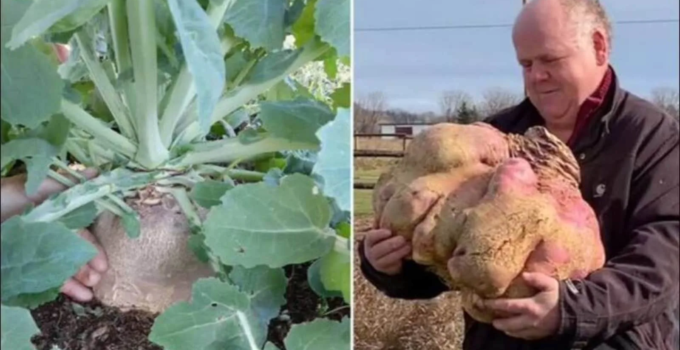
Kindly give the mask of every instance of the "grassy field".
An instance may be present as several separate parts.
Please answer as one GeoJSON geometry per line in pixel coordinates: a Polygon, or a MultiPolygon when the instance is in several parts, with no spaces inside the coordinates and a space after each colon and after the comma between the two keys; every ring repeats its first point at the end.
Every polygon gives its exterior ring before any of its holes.
{"type": "MultiPolygon", "coordinates": [[[[463,328],[461,307],[458,295],[454,293],[448,293],[432,300],[408,301],[388,298],[378,290],[364,278],[359,268],[359,261],[356,247],[361,244],[362,232],[371,226],[373,213],[372,204],[372,190],[354,190],[354,210],[355,214],[354,227],[355,236],[354,273],[353,279],[354,287],[354,322],[355,350],[460,350],[461,346],[463,328]]],[[[373,158],[354,158],[354,182],[374,183],[382,173],[397,163],[399,159],[373,158]]],[[[359,140],[359,149],[401,150],[401,141],[372,139],[369,141],[359,140]]]]}

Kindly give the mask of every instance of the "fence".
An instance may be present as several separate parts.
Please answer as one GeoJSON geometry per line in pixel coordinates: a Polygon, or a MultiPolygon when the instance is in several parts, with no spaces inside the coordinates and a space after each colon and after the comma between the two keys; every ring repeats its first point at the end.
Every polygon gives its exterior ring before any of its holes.
{"type": "MultiPolygon", "coordinates": [[[[412,135],[402,134],[354,134],[354,157],[366,157],[389,158],[400,158],[404,156],[408,141],[412,139],[412,135]],[[401,140],[401,150],[391,150],[369,149],[359,149],[359,139],[364,138],[382,138],[384,137],[395,138],[401,140]]],[[[373,189],[375,185],[374,183],[362,183],[354,182],[354,189],[373,189]]]]}

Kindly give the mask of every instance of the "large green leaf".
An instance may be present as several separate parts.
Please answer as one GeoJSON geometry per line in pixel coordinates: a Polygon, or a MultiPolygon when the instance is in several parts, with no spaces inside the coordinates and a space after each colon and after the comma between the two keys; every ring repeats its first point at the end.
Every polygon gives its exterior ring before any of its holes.
{"type": "Polygon", "coordinates": [[[4,145],[0,151],[0,162],[2,167],[15,160],[21,160],[26,164],[28,174],[25,187],[26,193],[30,195],[34,194],[47,175],[52,157],[58,155],[58,149],[44,139],[36,138],[29,138],[25,139],[15,139],[4,145]]]}
{"type": "Polygon", "coordinates": [[[36,127],[60,109],[60,103],[62,95],[63,83],[56,71],[56,67],[51,62],[48,56],[44,55],[32,45],[27,45],[15,50],[10,50],[6,46],[11,37],[11,31],[17,20],[22,17],[30,2],[17,0],[2,0],[1,5],[2,26],[1,55],[2,59],[0,63],[1,67],[1,111],[2,119],[14,125],[21,125],[31,128],[36,127]]]}
{"type": "Polygon", "coordinates": [[[248,83],[253,84],[257,84],[266,82],[285,73],[300,55],[302,51],[300,50],[283,50],[269,54],[256,64],[248,77],[248,83]]]}
{"type": "Polygon", "coordinates": [[[350,0],[318,0],[316,7],[316,32],[324,41],[335,47],[339,56],[350,56],[350,0]]]}
{"type": "Polygon", "coordinates": [[[2,349],[21,350],[34,350],[35,348],[31,342],[31,338],[40,331],[36,325],[29,311],[25,309],[17,307],[13,307],[2,305],[1,310],[2,315],[0,325],[1,338],[0,342],[2,349]]]}
{"type": "Polygon", "coordinates": [[[234,183],[231,181],[218,181],[209,179],[202,182],[197,183],[192,189],[189,195],[199,205],[205,208],[209,208],[221,204],[221,198],[226,192],[234,187],[234,183]]]}
{"type": "Polygon", "coordinates": [[[79,229],[87,227],[91,225],[94,221],[98,213],[97,207],[94,202],[91,202],[78,208],[63,216],[58,220],[69,229],[79,229]]]}
{"type": "Polygon", "coordinates": [[[343,108],[350,108],[351,102],[351,88],[350,83],[344,83],[341,87],[335,90],[330,96],[334,103],[336,107],[343,108]]]}
{"type": "Polygon", "coordinates": [[[60,287],[56,287],[43,292],[37,293],[33,293],[21,294],[15,297],[10,298],[2,301],[4,305],[22,307],[30,309],[34,309],[46,303],[54,301],[60,294],[61,286],[60,287]]]}
{"type": "Polygon", "coordinates": [[[266,329],[270,320],[279,314],[280,307],[286,303],[285,294],[288,281],[282,268],[269,268],[264,266],[260,266],[249,269],[244,268],[240,266],[235,266],[228,277],[241,289],[240,290],[248,295],[250,299],[251,307],[260,321],[262,327],[266,329]]]}
{"type": "Polygon", "coordinates": [[[200,280],[194,283],[191,303],[181,302],[172,306],[156,318],[149,337],[150,341],[161,346],[166,350],[216,350],[220,349],[241,350],[258,350],[265,339],[266,331],[259,327],[253,314],[250,309],[250,303],[248,295],[238,290],[236,286],[222,282],[214,278],[200,280]]]}
{"type": "Polygon", "coordinates": [[[315,17],[314,19],[315,8],[317,0],[311,0],[307,2],[302,13],[295,23],[293,24],[292,31],[295,38],[295,42],[296,46],[301,47],[314,37],[315,33],[315,17]]]}
{"type": "Polygon", "coordinates": [[[321,274],[321,267],[322,259],[317,260],[311,264],[307,271],[307,281],[311,289],[318,295],[324,298],[342,297],[342,293],[338,291],[327,290],[322,281],[321,274]]]}
{"type": "Polygon", "coordinates": [[[220,40],[206,13],[195,0],[167,0],[175,22],[189,70],[192,74],[197,94],[198,116],[199,123],[202,129],[207,132],[211,123],[211,116],[218,101],[222,94],[226,81],[225,65],[220,44],[220,40]]]}
{"type": "Polygon", "coordinates": [[[8,299],[24,293],[40,293],[61,285],[97,254],[95,247],[59,222],[42,222],[28,223],[24,221],[22,217],[16,216],[3,223],[1,231],[1,280],[2,300],[8,299]]]}
{"type": "Polygon", "coordinates": [[[74,12],[63,18],[50,27],[48,31],[55,33],[61,33],[71,31],[87,23],[98,13],[112,0],[90,0],[85,2],[74,12]]]}
{"type": "Polygon", "coordinates": [[[341,322],[320,318],[308,323],[296,324],[292,326],[284,342],[285,346],[287,350],[301,350],[312,349],[335,350],[345,350],[350,349],[351,340],[350,333],[351,324],[348,318],[343,318],[341,322]]]}
{"type": "Polygon", "coordinates": [[[324,104],[315,100],[299,98],[291,101],[265,102],[260,104],[261,111],[260,116],[264,124],[265,129],[270,132],[274,136],[292,141],[305,142],[315,144],[319,144],[319,140],[315,134],[320,128],[334,118],[332,111],[324,104]]]}
{"type": "Polygon", "coordinates": [[[332,251],[327,255],[321,258],[320,267],[320,277],[325,289],[329,291],[337,291],[341,292],[345,302],[349,304],[351,300],[350,290],[351,286],[351,269],[349,253],[349,248],[344,252],[332,251]]]}
{"type": "Polygon", "coordinates": [[[324,181],[324,193],[334,198],[341,210],[350,211],[351,207],[350,194],[352,190],[351,181],[351,170],[352,158],[350,141],[351,137],[350,120],[350,114],[348,109],[338,109],[338,113],[333,121],[324,126],[319,130],[318,134],[321,141],[321,149],[319,152],[318,160],[314,168],[314,173],[323,177],[324,181]]]}
{"type": "MultiPolygon", "coordinates": [[[[42,34],[59,21],[73,13],[82,9],[86,15],[94,15],[97,8],[101,9],[107,0],[35,0],[14,27],[12,34],[12,38],[8,44],[11,49],[17,48],[33,37],[42,34]]],[[[67,20],[64,25],[74,21],[84,23],[88,20],[87,16],[74,16],[71,20],[67,20]]]]}
{"type": "Polygon", "coordinates": [[[212,208],[204,225],[206,244],[226,265],[241,265],[247,268],[263,265],[275,267],[310,261],[326,254],[332,246],[335,239],[333,231],[328,228],[331,212],[327,201],[312,179],[303,175],[295,174],[283,178],[277,188],[264,183],[241,185],[227,192],[222,199],[223,204],[212,208]]]}
{"type": "Polygon", "coordinates": [[[229,24],[233,29],[236,35],[248,41],[253,48],[263,48],[270,51],[281,48],[284,40],[285,32],[284,22],[286,10],[286,2],[281,0],[234,0],[234,3],[228,10],[225,17],[225,22],[229,24]]]}

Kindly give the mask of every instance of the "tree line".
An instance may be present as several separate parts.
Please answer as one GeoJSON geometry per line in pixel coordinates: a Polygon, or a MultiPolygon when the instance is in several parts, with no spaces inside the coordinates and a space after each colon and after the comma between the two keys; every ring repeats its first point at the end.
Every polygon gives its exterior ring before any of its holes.
{"type": "MultiPolygon", "coordinates": [[[[467,124],[481,120],[506,108],[514,106],[523,100],[525,94],[502,88],[491,88],[483,92],[481,101],[475,101],[469,93],[461,90],[451,90],[443,92],[438,99],[438,110],[421,113],[416,113],[396,108],[390,108],[387,99],[383,93],[379,92],[370,93],[355,100],[354,105],[354,133],[380,133],[379,127],[380,123],[396,123],[403,124],[447,122],[463,124],[467,124]]],[[[679,93],[677,89],[663,87],[652,90],[648,100],[677,119],[680,117],[680,104],[679,93]]]]}

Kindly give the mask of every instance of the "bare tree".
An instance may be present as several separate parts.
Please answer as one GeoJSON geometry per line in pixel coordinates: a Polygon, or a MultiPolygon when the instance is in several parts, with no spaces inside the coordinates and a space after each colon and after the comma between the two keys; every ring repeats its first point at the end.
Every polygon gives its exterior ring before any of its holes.
{"type": "Polygon", "coordinates": [[[384,95],[379,92],[375,92],[361,98],[355,103],[354,110],[354,131],[357,133],[372,133],[376,132],[377,126],[386,109],[386,100],[384,95]]]}
{"type": "Polygon", "coordinates": [[[440,97],[439,102],[440,112],[441,112],[443,121],[452,123],[456,121],[456,111],[460,109],[463,104],[469,106],[473,104],[472,97],[467,93],[463,91],[457,90],[451,90],[449,91],[445,91],[440,97]]]}
{"type": "Polygon", "coordinates": [[[522,101],[523,97],[522,95],[506,89],[496,87],[484,91],[483,96],[483,101],[480,106],[479,110],[483,117],[487,117],[501,111],[502,110],[516,105],[522,101]]]}
{"type": "Polygon", "coordinates": [[[669,114],[677,119],[680,117],[680,95],[678,90],[671,88],[664,87],[660,88],[657,88],[652,91],[652,102],[660,108],[667,112],[669,114]]]}

